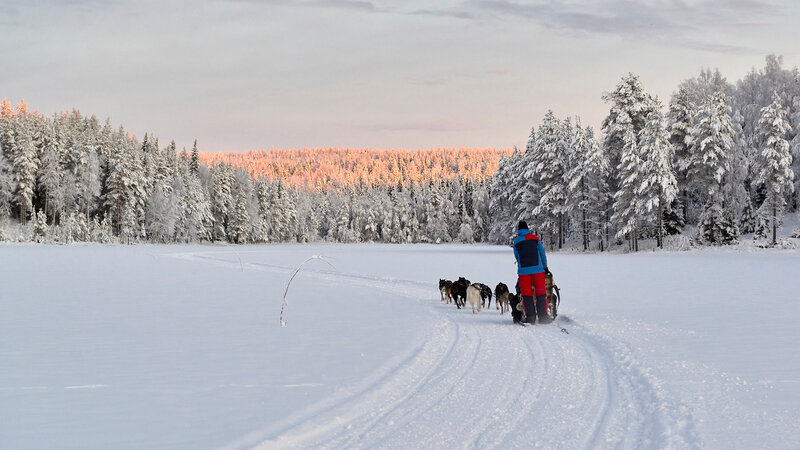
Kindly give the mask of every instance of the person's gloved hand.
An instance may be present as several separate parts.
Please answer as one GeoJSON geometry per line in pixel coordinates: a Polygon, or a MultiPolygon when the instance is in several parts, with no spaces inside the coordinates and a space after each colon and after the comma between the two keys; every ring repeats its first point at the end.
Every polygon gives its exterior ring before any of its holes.
{"type": "Polygon", "coordinates": [[[548,268],[549,267],[545,267],[544,270],[545,274],[550,275],[551,275],[551,273],[548,268]]]}

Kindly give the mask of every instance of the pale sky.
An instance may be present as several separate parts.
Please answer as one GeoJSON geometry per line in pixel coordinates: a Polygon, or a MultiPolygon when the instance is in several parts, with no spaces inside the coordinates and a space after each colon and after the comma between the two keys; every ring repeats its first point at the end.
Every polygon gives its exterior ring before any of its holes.
{"type": "Polygon", "coordinates": [[[600,97],[629,72],[640,75],[645,89],[666,102],[680,80],[694,76],[703,68],[719,68],[730,81],[738,80],[754,67],[761,68],[768,53],[783,55],[785,67],[800,66],[800,3],[792,0],[526,0],[407,0],[200,0],[196,1],[0,0],[0,95],[15,103],[21,98],[46,115],[76,107],[138,135],[154,132],[164,146],[171,139],[188,148],[196,137],[202,151],[236,151],[271,148],[328,147],[420,148],[464,146],[523,147],[532,126],[537,125],[548,108],[561,117],[580,115],[584,123],[597,127],[608,110],[600,97]]]}

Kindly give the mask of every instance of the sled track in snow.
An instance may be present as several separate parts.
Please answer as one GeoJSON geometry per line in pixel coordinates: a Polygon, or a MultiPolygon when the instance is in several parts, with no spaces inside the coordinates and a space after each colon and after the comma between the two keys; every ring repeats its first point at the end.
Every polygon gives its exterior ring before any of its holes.
{"type": "MultiPolygon", "coordinates": [[[[554,326],[520,327],[512,324],[508,315],[500,316],[494,309],[477,315],[441,303],[434,283],[342,273],[336,271],[304,268],[300,275],[335,283],[352,284],[394,292],[424,303],[441,319],[404,357],[393,360],[359,386],[235,443],[230,447],[289,448],[593,448],[692,448],[697,441],[691,426],[675,427],[674,423],[691,423],[691,417],[682,416],[653,383],[652,377],[635,365],[636,358],[624,344],[596,335],[576,322],[561,322],[571,330],[567,336],[554,326]]],[[[241,264],[239,260],[222,256],[233,252],[176,253],[170,256],[229,267],[288,274],[294,268],[260,263],[241,264]]]]}

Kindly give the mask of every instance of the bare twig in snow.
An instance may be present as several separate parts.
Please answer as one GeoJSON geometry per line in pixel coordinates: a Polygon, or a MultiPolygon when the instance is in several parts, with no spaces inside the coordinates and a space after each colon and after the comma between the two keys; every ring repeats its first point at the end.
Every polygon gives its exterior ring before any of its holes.
{"type": "Polygon", "coordinates": [[[314,259],[318,259],[323,261],[335,269],[335,266],[327,259],[333,259],[323,255],[313,255],[301,263],[292,273],[287,282],[283,298],[282,307],[281,305],[280,322],[282,327],[286,327],[285,314],[285,310],[288,304],[287,297],[288,291],[292,281],[304,264],[314,259]]]}

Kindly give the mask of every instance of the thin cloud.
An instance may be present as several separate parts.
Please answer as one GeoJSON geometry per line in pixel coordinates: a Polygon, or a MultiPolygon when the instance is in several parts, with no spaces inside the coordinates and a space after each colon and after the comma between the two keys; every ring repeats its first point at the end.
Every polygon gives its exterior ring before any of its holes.
{"type": "Polygon", "coordinates": [[[755,51],[750,47],[734,45],[724,45],[709,39],[696,36],[715,28],[734,28],[736,24],[746,22],[752,26],[764,26],[786,9],[767,0],[731,0],[724,3],[708,1],[690,3],[682,0],[652,1],[612,0],[604,2],[551,0],[525,3],[512,0],[467,0],[452,8],[430,12],[436,15],[487,21],[515,18],[534,22],[544,27],[568,34],[607,34],[629,39],[635,39],[719,53],[743,53],[755,51]]]}
{"type": "Polygon", "coordinates": [[[505,68],[496,68],[494,69],[489,69],[485,72],[489,75],[504,76],[508,75],[512,73],[512,70],[505,68]]]}
{"type": "Polygon", "coordinates": [[[220,0],[231,3],[244,3],[262,5],[300,7],[313,8],[324,8],[348,10],[374,13],[377,12],[388,12],[378,7],[372,2],[365,0],[220,0]]]}
{"type": "Polygon", "coordinates": [[[371,131],[385,132],[410,131],[443,132],[461,131],[467,129],[462,123],[452,120],[438,120],[436,121],[400,122],[369,124],[360,125],[356,128],[371,131]]]}
{"type": "Polygon", "coordinates": [[[476,19],[477,17],[473,14],[469,12],[461,10],[454,9],[448,10],[443,9],[439,10],[422,9],[418,9],[407,13],[411,15],[428,16],[450,18],[463,19],[476,19]]]}

